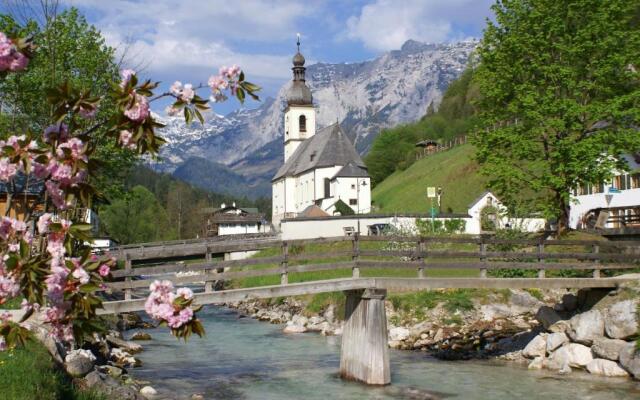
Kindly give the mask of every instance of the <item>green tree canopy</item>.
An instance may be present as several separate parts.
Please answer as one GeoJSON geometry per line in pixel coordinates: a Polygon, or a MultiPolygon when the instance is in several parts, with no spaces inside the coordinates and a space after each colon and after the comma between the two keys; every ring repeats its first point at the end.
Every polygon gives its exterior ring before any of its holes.
{"type": "Polygon", "coordinates": [[[524,209],[544,211],[547,217],[557,217],[559,230],[563,230],[568,221],[571,190],[582,182],[598,182],[610,175],[614,168],[625,168],[621,155],[640,148],[640,136],[636,130],[640,119],[640,32],[637,24],[640,7],[638,1],[618,0],[574,0],[566,1],[544,0],[503,0],[494,4],[495,22],[488,22],[479,51],[480,58],[475,79],[483,96],[479,102],[484,130],[476,137],[477,155],[491,186],[512,209],[518,204],[524,209]],[[519,200],[523,189],[536,194],[526,205],[519,200]]]}
{"type": "Polygon", "coordinates": [[[121,244],[149,242],[159,240],[170,240],[176,238],[176,232],[170,221],[166,211],[151,192],[142,186],[134,186],[123,198],[116,200],[110,205],[103,207],[101,214],[101,220],[107,233],[121,244]]]}

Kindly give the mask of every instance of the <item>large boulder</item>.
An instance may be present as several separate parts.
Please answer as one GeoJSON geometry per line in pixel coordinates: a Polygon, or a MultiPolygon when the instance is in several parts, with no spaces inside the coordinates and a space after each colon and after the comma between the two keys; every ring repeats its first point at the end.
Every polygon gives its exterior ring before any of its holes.
{"type": "Polygon", "coordinates": [[[610,337],[616,339],[627,339],[637,334],[638,330],[638,320],[637,316],[638,300],[627,300],[625,301],[619,302],[606,309],[604,313],[604,319],[606,334],[610,337]]]}
{"type": "Polygon", "coordinates": [[[545,329],[548,329],[549,327],[562,319],[558,314],[552,307],[547,306],[543,306],[538,309],[535,317],[545,329]]]}
{"type": "Polygon", "coordinates": [[[389,330],[389,341],[402,341],[407,339],[410,337],[410,333],[409,329],[402,327],[395,327],[389,330]]]}
{"type": "Polygon", "coordinates": [[[540,334],[533,338],[522,351],[522,356],[529,358],[544,357],[545,355],[547,343],[547,339],[545,334],[540,334]]]}
{"type": "Polygon", "coordinates": [[[604,319],[600,311],[594,309],[574,316],[569,322],[569,328],[567,331],[568,336],[574,341],[586,345],[591,345],[594,340],[601,338],[604,334],[604,319]]]}
{"type": "Polygon", "coordinates": [[[127,368],[125,367],[137,367],[142,365],[140,360],[136,359],[129,353],[119,348],[114,348],[111,350],[110,357],[116,366],[127,368]]]}
{"type": "Polygon", "coordinates": [[[306,317],[298,315],[294,315],[292,319],[288,321],[283,331],[285,333],[303,333],[308,331],[306,327],[308,320],[306,317]]]}
{"type": "Polygon", "coordinates": [[[564,310],[571,312],[577,309],[578,303],[578,299],[574,294],[568,293],[562,296],[562,303],[564,310]]]}
{"type": "Polygon", "coordinates": [[[151,335],[149,333],[141,331],[136,331],[131,337],[130,339],[133,341],[147,341],[152,339],[151,335]]]}
{"type": "Polygon", "coordinates": [[[619,359],[620,351],[628,344],[624,340],[604,338],[601,338],[594,341],[591,348],[594,355],[600,358],[615,361],[619,359]]]}
{"type": "Polygon", "coordinates": [[[89,388],[93,389],[105,395],[108,399],[131,400],[144,400],[145,398],[134,387],[123,385],[117,380],[107,375],[94,370],[84,378],[84,385],[89,388]]]}
{"type": "Polygon", "coordinates": [[[640,352],[636,352],[635,343],[629,343],[621,349],[619,357],[621,366],[632,375],[635,379],[640,379],[640,352]]]}
{"type": "Polygon", "coordinates": [[[549,365],[548,368],[553,369],[560,369],[565,363],[572,367],[579,368],[583,368],[594,359],[589,347],[576,343],[569,343],[552,353],[549,359],[557,368],[553,368],[549,365]]]}
{"type": "Polygon", "coordinates": [[[140,344],[129,341],[124,340],[107,334],[106,338],[107,342],[113,346],[121,349],[125,351],[130,354],[135,354],[143,351],[143,347],[140,344]]]}
{"type": "Polygon", "coordinates": [[[73,377],[82,377],[89,373],[93,368],[95,364],[96,358],[91,351],[87,350],[80,349],[71,351],[66,355],[64,364],[66,372],[73,377]]]}
{"type": "Polygon", "coordinates": [[[602,359],[594,359],[590,362],[586,366],[587,371],[593,374],[601,375],[609,377],[627,377],[628,373],[623,369],[615,362],[610,360],[602,359]]]}
{"type": "Polygon", "coordinates": [[[552,333],[547,336],[546,347],[546,352],[551,353],[569,341],[569,339],[565,333],[560,332],[558,333],[552,333]]]}
{"type": "Polygon", "coordinates": [[[157,391],[151,386],[144,386],[144,387],[140,389],[140,394],[141,394],[147,398],[152,398],[157,395],[157,391]]]}

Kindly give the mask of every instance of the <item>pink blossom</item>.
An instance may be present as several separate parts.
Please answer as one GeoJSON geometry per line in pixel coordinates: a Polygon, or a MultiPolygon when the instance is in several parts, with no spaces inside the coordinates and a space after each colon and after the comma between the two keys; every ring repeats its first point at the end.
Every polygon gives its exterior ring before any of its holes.
{"type": "Polygon", "coordinates": [[[37,313],[40,309],[40,304],[36,303],[30,303],[27,299],[23,299],[21,303],[21,309],[26,312],[33,310],[37,313]]]}
{"type": "Polygon", "coordinates": [[[80,267],[76,267],[73,272],[72,275],[74,278],[78,279],[81,284],[83,285],[89,282],[90,281],[90,277],[86,270],[84,268],[80,267]]]}
{"type": "Polygon", "coordinates": [[[12,320],[13,319],[12,314],[7,311],[2,311],[4,312],[0,313],[0,323],[5,323],[12,320]]]}
{"type": "Polygon", "coordinates": [[[37,224],[37,228],[39,233],[42,234],[46,234],[48,231],[49,225],[51,224],[52,214],[50,213],[43,213],[39,218],[37,224]]]}
{"type": "Polygon", "coordinates": [[[12,243],[8,245],[8,248],[9,252],[14,252],[14,253],[19,251],[20,247],[21,246],[17,243],[12,243]]]}
{"type": "Polygon", "coordinates": [[[181,288],[177,289],[176,294],[177,297],[183,297],[187,300],[189,300],[193,298],[193,293],[191,289],[184,287],[186,288],[181,288]]]}
{"type": "Polygon", "coordinates": [[[46,181],[45,184],[47,190],[56,208],[63,210],[68,207],[65,201],[65,194],[58,183],[53,181],[46,181]]]}
{"type": "Polygon", "coordinates": [[[192,84],[185,84],[180,96],[180,99],[187,103],[191,103],[195,95],[195,92],[192,86],[192,84]]]}
{"type": "Polygon", "coordinates": [[[4,157],[0,159],[0,180],[4,181],[8,181],[15,176],[18,171],[18,165],[14,164],[10,162],[9,158],[4,157]]]}
{"type": "Polygon", "coordinates": [[[110,268],[109,265],[105,264],[103,264],[100,266],[98,271],[100,276],[104,277],[108,276],[110,272],[110,268]]]}
{"type": "Polygon", "coordinates": [[[16,296],[20,293],[20,285],[12,274],[8,274],[3,268],[0,274],[0,299],[12,298],[16,296]]]}
{"type": "Polygon", "coordinates": [[[59,145],[56,151],[56,153],[59,158],[65,158],[64,150],[69,148],[72,160],[81,160],[86,162],[88,160],[85,151],[85,146],[83,142],[79,139],[74,137],[70,139],[66,142],[59,145]]]}
{"type": "Polygon", "coordinates": [[[133,105],[125,110],[124,113],[126,117],[135,122],[141,122],[145,120],[149,115],[149,107],[148,102],[146,97],[141,95],[135,94],[135,100],[133,105]]]}
{"type": "Polygon", "coordinates": [[[54,124],[49,126],[45,129],[43,137],[45,142],[52,143],[55,139],[62,143],[68,139],[68,126],[61,122],[62,123],[54,124]]]}
{"type": "Polygon", "coordinates": [[[221,91],[227,88],[228,86],[228,82],[221,76],[211,76],[208,81],[208,85],[212,90],[213,91],[221,91]]]}
{"type": "Polygon", "coordinates": [[[179,81],[175,81],[170,88],[170,92],[174,95],[176,96],[180,96],[182,89],[182,83],[179,81]]]}
{"type": "Polygon", "coordinates": [[[121,80],[120,86],[124,88],[128,83],[133,75],[137,74],[134,70],[130,69],[125,69],[120,72],[120,73],[122,77],[122,82],[121,80]]]}
{"type": "Polygon", "coordinates": [[[11,40],[2,32],[0,32],[0,57],[7,57],[11,55],[15,48],[15,47],[11,40]]]}
{"type": "Polygon", "coordinates": [[[10,70],[15,72],[16,71],[21,71],[25,69],[28,65],[29,63],[29,59],[22,53],[18,51],[14,52],[14,57],[9,67],[10,70]]]}
{"type": "Polygon", "coordinates": [[[131,132],[127,130],[122,130],[121,132],[120,130],[119,142],[122,146],[131,150],[136,150],[137,146],[137,144],[134,139],[133,141],[133,136],[131,132]]]}

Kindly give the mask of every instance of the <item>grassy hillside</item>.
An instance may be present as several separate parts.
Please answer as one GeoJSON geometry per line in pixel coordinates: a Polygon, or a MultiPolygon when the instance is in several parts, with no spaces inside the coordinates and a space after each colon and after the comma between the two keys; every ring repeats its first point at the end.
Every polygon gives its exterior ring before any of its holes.
{"type": "Polygon", "coordinates": [[[485,178],[479,175],[477,163],[473,159],[474,149],[472,145],[467,144],[426,157],[414,163],[404,171],[396,171],[373,189],[372,198],[377,212],[427,212],[429,208],[429,201],[426,197],[427,186],[443,187],[442,212],[466,212],[469,204],[485,191],[485,178]]]}

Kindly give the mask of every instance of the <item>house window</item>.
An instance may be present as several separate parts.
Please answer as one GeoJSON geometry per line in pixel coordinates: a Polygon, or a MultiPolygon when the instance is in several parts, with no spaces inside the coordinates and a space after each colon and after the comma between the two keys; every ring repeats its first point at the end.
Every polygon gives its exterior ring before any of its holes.
{"type": "Polygon", "coordinates": [[[351,189],[356,189],[356,185],[354,184],[352,184],[351,187],[351,189]]]}
{"type": "Polygon", "coordinates": [[[330,179],[328,178],[324,178],[324,197],[327,198],[331,197],[330,192],[330,179]]]}
{"type": "Polygon", "coordinates": [[[350,199],[349,201],[349,205],[353,206],[357,205],[357,199],[350,199]]]}
{"type": "Polygon", "coordinates": [[[299,131],[302,132],[306,132],[306,116],[302,115],[300,115],[299,118],[299,131]]]}
{"type": "Polygon", "coordinates": [[[640,188],[640,173],[636,173],[632,175],[631,176],[631,188],[640,188]]]}
{"type": "Polygon", "coordinates": [[[311,154],[310,157],[310,161],[313,162],[315,158],[316,154],[315,152],[311,154]]]}

